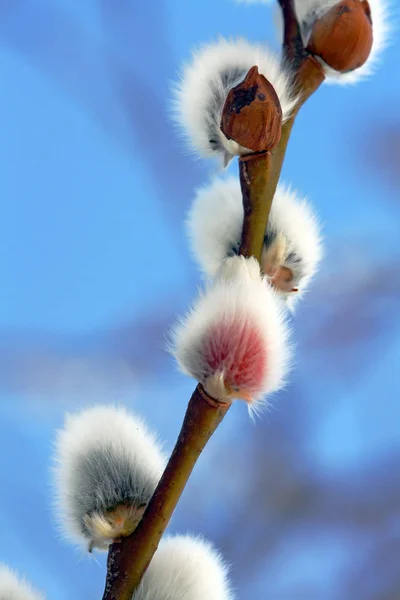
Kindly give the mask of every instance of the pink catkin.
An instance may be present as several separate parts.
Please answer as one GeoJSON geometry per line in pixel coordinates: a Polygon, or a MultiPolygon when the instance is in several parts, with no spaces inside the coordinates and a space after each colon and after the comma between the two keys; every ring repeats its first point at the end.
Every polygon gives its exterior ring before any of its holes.
{"type": "Polygon", "coordinates": [[[217,373],[223,373],[226,386],[250,397],[258,395],[263,388],[268,368],[268,359],[266,345],[257,325],[245,318],[237,316],[236,319],[224,319],[217,323],[211,324],[203,340],[203,347],[202,351],[205,369],[205,378],[217,373]]]}

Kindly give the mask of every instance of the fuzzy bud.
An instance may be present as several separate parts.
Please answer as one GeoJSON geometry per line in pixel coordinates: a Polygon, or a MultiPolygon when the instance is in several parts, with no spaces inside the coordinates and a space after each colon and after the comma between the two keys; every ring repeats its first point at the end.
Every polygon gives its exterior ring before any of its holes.
{"type": "MultiPolygon", "coordinates": [[[[182,76],[176,91],[175,113],[177,122],[181,125],[193,149],[203,156],[221,156],[226,164],[233,156],[249,153],[261,145],[271,146],[271,138],[279,137],[278,112],[275,95],[281,108],[283,123],[289,118],[296,102],[296,97],[292,92],[289,74],[282,65],[279,57],[260,46],[253,45],[243,40],[229,41],[221,38],[218,42],[205,46],[194,54],[191,62],[184,68],[182,76]],[[228,112],[233,110],[231,115],[224,114],[223,131],[221,129],[221,121],[225,104],[232,89],[242,85],[250,70],[254,66],[258,67],[257,86],[266,99],[254,98],[256,104],[240,111],[240,118],[237,124],[233,118],[234,106],[231,95],[227,106],[228,112]],[[260,122],[261,128],[266,128],[251,134],[245,130],[247,120],[254,117],[257,111],[256,106],[262,109],[260,122]]],[[[251,77],[256,77],[256,72],[252,70],[251,77]]]]}
{"type": "Polygon", "coordinates": [[[182,370],[200,382],[211,397],[222,402],[230,402],[234,399],[241,399],[253,405],[270,393],[282,387],[288,367],[288,332],[282,307],[275,293],[267,281],[261,276],[258,262],[255,258],[231,257],[223,262],[214,283],[200,296],[189,314],[175,330],[173,352],[182,370]]]}
{"type": "Polygon", "coordinates": [[[65,426],[58,433],[56,444],[55,467],[57,503],[57,517],[66,536],[75,542],[86,544],[90,551],[94,548],[106,549],[114,540],[131,534],[138,524],[162,474],[166,462],[156,438],[141,421],[123,409],[110,406],[97,406],[72,415],[67,415],[65,426]]]}
{"type": "Polygon", "coordinates": [[[372,47],[373,38],[370,8],[367,1],[353,0],[344,0],[330,9],[314,23],[308,46],[308,50],[313,54],[319,57],[330,67],[336,71],[345,73],[361,67],[368,60],[372,47]]]}
{"type": "Polygon", "coordinates": [[[174,537],[168,537],[162,540],[137,590],[131,600],[233,600],[234,597],[228,579],[228,568],[217,551],[213,548],[211,544],[199,538],[194,538],[190,536],[178,536],[174,537]]]}
{"type": "Polygon", "coordinates": [[[39,593],[33,590],[29,584],[6,566],[4,565],[0,565],[0,600],[43,600],[44,597],[39,593]]]}
{"type": "MultiPolygon", "coordinates": [[[[261,264],[262,271],[268,278],[270,283],[292,308],[297,300],[306,290],[315,272],[322,257],[321,230],[310,204],[289,188],[279,184],[272,205],[265,236],[261,264]]],[[[211,184],[198,190],[187,223],[188,231],[194,256],[200,266],[207,276],[214,277],[226,257],[237,254],[240,244],[243,222],[242,194],[239,181],[234,177],[214,178],[211,184]]]]}
{"type": "Polygon", "coordinates": [[[241,146],[256,152],[266,151],[275,147],[280,140],[282,127],[282,112],[278,97],[273,87],[264,76],[259,74],[258,67],[254,66],[248,73],[244,81],[233,88],[229,93],[222,113],[221,130],[228,140],[232,139],[241,146]]]}
{"type": "Polygon", "coordinates": [[[328,81],[333,79],[340,82],[353,82],[371,74],[381,52],[388,40],[388,13],[386,0],[295,0],[295,7],[302,31],[303,42],[305,46],[322,64],[328,81]]]}

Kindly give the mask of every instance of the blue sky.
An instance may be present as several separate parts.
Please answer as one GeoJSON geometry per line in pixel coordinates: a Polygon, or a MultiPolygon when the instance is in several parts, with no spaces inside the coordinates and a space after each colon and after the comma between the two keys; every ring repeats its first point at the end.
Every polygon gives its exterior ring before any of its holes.
{"type": "MultiPolygon", "coordinates": [[[[1,234],[0,239],[0,420],[1,534],[0,560],[18,569],[55,600],[100,598],[104,582],[104,563],[77,554],[59,538],[52,522],[50,477],[51,443],[65,411],[96,402],[123,402],[144,415],[172,448],[193,383],[179,375],[164,349],[168,325],[192,300],[200,280],[185,243],[183,220],[195,188],[206,180],[216,167],[191,158],[172,126],[168,109],[173,79],[194,45],[222,35],[276,43],[271,8],[239,5],[227,0],[158,0],[154,3],[90,0],[84,2],[15,0],[0,7],[0,70],[2,79],[0,157],[1,234]]],[[[377,74],[366,82],[344,88],[326,85],[308,102],[296,123],[282,177],[312,199],[324,224],[326,259],[314,287],[293,320],[298,347],[292,385],[274,400],[271,410],[261,420],[270,438],[278,427],[301,447],[299,471],[312,471],[329,481],[348,477],[377,463],[388,464],[399,454],[399,384],[396,378],[400,355],[399,300],[399,190],[389,184],[368,153],[377,130],[397,126],[399,45],[395,35],[377,74]],[[297,419],[296,435],[291,433],[291,419],[297,419]]],[[[310,537],[305,521],[288,535],[284,535],[272,558],[266,557],[250,583],[245,577],[236,582],[240,598],[280,600],[306,598],[345,600],[349,574],[368,547],[337,528],[310,537]],[[332,581],[329,596],[323,581],[332,581]]],[[[234,476],[222,478],[214,460],[242,435],[244,447],[251,449],[257,425],[249,422],[245,410],[236,406],[201,460],[171,529],[201,531],[220,544],[245,491],[246,459],[235,454],[234,476]],[[224,510],[217,510],[222,493],[224,510]]]]}

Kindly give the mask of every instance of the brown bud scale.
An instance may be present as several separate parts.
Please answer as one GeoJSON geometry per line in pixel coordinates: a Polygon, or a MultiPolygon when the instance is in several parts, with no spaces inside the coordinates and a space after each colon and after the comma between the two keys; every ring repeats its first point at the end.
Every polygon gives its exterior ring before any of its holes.
{"type": "Polygon", "coordinates": [[[273,87],[267,79],[258,72],[258,66],[253,66],[244,80],[229,92],[223,110],[221,122],[221,130],[228,139],[232,139],[241,146],[255,152],[262,152],[274,148],[280,141],[282,125],[282,111],[279,99],[273,87]]]}
{"type": "Polygon", "coordinates": [[[329,10],[314,23],[308,47],[309,51],[320,58],[333,69],[343,73],[357,69],[367,61],[371,51],[373,40],[373,33],[370,7],[366,0],[343,0],[329,10]]]}

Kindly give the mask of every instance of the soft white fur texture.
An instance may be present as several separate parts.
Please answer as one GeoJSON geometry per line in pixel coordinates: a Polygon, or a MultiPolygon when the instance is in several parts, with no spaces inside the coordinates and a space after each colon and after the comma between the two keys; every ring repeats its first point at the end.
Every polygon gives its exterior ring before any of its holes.
{"type": "MultiPolygon", "coordinates": [[[[226,177],[215,177],[210,184],[198,189],[187,220],[187,229],[193,254],[200,267],[208,277],[214,277],[223,261],[239,244],[243,221],[243,210],[240,183],[237,177],[230,176],[226,177]]],[[[288,252],[294,252],[301,260],[302,273],[301,280],[295,283],[299,289],[298,293],[286,295],[290,300],[289,304],[293,307],[297,300],[306,290],[322,258],[321,228],[309,202],[287,186],[279,184],[272,205],[267,232],[281,233],[288,241],[288,252]]]]}
{"type": "Polygon", "coordinates": [[[87,517],[91,518],[91,524],[101,523],[103,517],[107,517],[107,512],[122,504],[137,507],[147,504],[153,493],[163,471],[166,461],[156,437],[147,428],[143,422],[121,407],[107,406],[95,406],[75,414],[67,414],[64,427],[57,434],[55,454],[56,515],[63,532],[68,539],[74,542],[88,546],[107,547],[112,539],[101,539],[101,533],[96,540],[88,526],[87,517]]]}
{"type": "Polygon", "coordinates": [[[202,539],[189,536],[177,536],[175,537],[168,537],[162,540],[144,576],[138,589],[134,594],[132,600],[233,600],[234,598],[228,579],[228,569],[221,556],[210,543],[202,539]]]}
{"type": "MultiPolygon", "coordinates": [[[[287,251],[295,253],[301,261],[301,275],[296,277],[298,289],[298,293],[286,295],[291,309],[298,300],[304,294],[316,272],[323,255],[321,231],[320,225],[311,205],[306,198],[299,197],[297,193],[288,186],[280,184],[277,189],[272,206],[267,231],[271,230],[282,234],[288,241],[287,251]]],[[[290,258],[286,264],[295,272],[297,267],[290,264],[290,258]]]]}
{"type": "MultiPolygon", "coordinates": [[[[355,83],[373,74],[380,61],[381,55],[389,40],[390,35],[389,16],[389,4],[388,0],[368,0],[371,11],[372,22],[373,26],[373,43],[370,55],[366,63],[359,68],[348,73],[340,73],[334,70],[323,63],[324,68],[327,78],[327,82],[331,82],[347,84],[355,83]]],[[[305,44],[307,44],[313,22],[333,6],[340,2],[337,0],[295,0],[295,5],[298,18],[302,26],[303,39],[305,44]]]]}
{"type": "MultiPolygon", "coordinates": [[[[217,341],[210,336],[210,330],[220,323],[234,323],[233,329],[241,330],[244,324],[254,325],[260,333],[267,358],[268,367],[264,372],[262,381],[257,380],[257,389],[253,390],[251,401],[253,405],[263,400],[266,395],[278,390],[284,385],[289,366],[290,353],[289,334],[284,306],[265,278],[261,277],[259,265],[255,258],[229,257],[223,262],[214,282],[199,296],[188,315],[179,323],[173,332],[172,351],[182,371],[200,382],[209,394],[217,400],[227,401],[224,383],[225,373],[210,367],[206,357],[207,348],[212,344],[219,345],[217,341]]],[[[232,347],[226,346],[226,356],[240,356],[240,341],[232,341],[232,347]]]]}
{"type": "Polygon", "coordinates": [[[283,121],[288,120],[296,100],[291,91],[288,74],[282,68],[280,58],[260,45],[253,45],[242,39],[234,41],[221,38],[217,42],[206,45],[195,52],[191,61],[184,67],[180,81],[175,90],[174,112],[177,122],[181,125],[190,144],[196,152],[204,156],[212,156],[219,155],[227,157],[248,152],[248,150],[239,147],[237,143],[227,139],[220,130],[220,123],[224,104],[229,90],[243,80],[251,66],[257,65],[260,71],[274,87],[280,101],[283,113],[283,121]]]}
{"type": "Polygon", "coordinates": [[[191,251],[196,261],[205,274],[213,278],[224,260],[231,252],[231,248],[236,248],[241,235],[243,220],[242,194],[238,178],[234,176],[215,177],[211,182],[198,189],[186,221],[186,227],[189,237],[191,251]]]}
{"type": "Polygon", "coordinates": [[[29,584],[6,566],[0,564],[0,600],[43,600],[44,596],[33,590],[29,584]]]}

